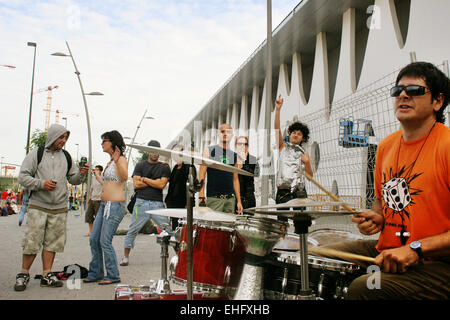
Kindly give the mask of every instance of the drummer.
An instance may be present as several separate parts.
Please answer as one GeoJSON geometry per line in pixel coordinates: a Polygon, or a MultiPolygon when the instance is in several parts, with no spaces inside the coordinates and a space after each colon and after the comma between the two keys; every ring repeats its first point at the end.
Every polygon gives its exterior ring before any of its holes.
{"type": "MultiPolygon", "coordinates": [[[[391,96],[395,97],[394,108],[395,115],[400,123],[401,129],[391,134],[379,143],[374,171],[375,185],[375,198],[372,210],[365,211],[354,215],[352,221],[357,224],[360,232],[365,235],[374,235],[380,232],[378,240],[366,240],[346,242],[327,246],[337,250],[361,255],[374,257],[376,266],[383,272],[369,273],[354,280],[349,287],[349,299],[414,299],[441,300],[450,298],[450,182],[449,178],[450,158],[450,128],[444,125],[445,120],[444,111],[450,99],[450,79],[431,63],[417,62],[408,65],[399,72],[394,86],[391,90],[391,96]],[[368,288],[369,277],[378,277],[379,286],[372,289],[368,288]],[[395,197],[400,193],[403,198],[395,197]]],[[[308,252],[314,254],[314,248],[308,252]]]]}
{"type": "MultiPolygon", "coordinates": [[[[201,165],[199,171],[199,181],[205,181],[205,177],[207,177],[206,185],[207,184],[206,190],[207,200],[205,196],[205,183],[203,184],[199,193],[200,206],[207,206],[213,210],[228,213],[242,213],[243,209],[240,194],[240,187],[238,174],[225,171],[201,165]]],[[[236,154],[230,148],[230,144],[233,137],[233,128],[228,124],[221,124],[218,130],[218,144],[204,148],[203,157],[211,159],[229,165],[237,167],[236,154]]]]}
{"type": "MultiPolygon", "coordinates": [[[[276,108],[274,123],[274,128],[278,133],[278,139],[277,139],[279,155],[278,166],[276,204],[284,203],[296,198],[306,198],[307,196],[305,185],[305,177],[299,170],[305,170],[311,176],[313,176],[313,171],[311,166],[309,154],[302,148],[303,143],[307,143],[309,139],[309,128],[304,124],[300,122],[295,122],[288,127],[289,141],[285,142],[283,139],[280,127],[280,112],[284,101],[281,94],[275,102],[276,108]]],[[[287,221],[286,217],[278,216],[278,220],[287,221]]]]}

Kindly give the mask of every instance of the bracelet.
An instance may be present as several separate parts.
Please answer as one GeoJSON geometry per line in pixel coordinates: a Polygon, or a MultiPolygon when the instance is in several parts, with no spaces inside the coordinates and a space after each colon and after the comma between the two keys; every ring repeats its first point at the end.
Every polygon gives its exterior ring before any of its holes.
{"type": "Polygon", "coordinates": [[[146,183],[144,181],[145,177],[141,177],[141,182],[142,182],[146,183]]]}

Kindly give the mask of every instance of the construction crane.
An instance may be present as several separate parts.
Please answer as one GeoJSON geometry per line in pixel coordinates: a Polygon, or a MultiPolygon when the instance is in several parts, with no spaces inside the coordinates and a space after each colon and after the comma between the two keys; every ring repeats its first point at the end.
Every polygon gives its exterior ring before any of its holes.
{"type": "Polygon", "coordinates": [[[50,118],[52,99],[52,91],[60,87],[56,85],[54,86],[50,86],[37,90],[37,91],[33,93],[36,94],[43,92],[48,92],[47,100],[47,104],[45,109],[43,109],[46,114],[45,115],[45,130],[47,130],[50,124],[50,118]]]}
{"type": "Polygon", "coordinates": [[[54,110],[56,111],[52,111],[50,112],[55,112],[55,123],[59,124],[60,116],[63,115],[69,115],[77,117],[81,116],[79,115],[81,114],[73,113],[67,113],[62,110],[58,109],[54,110]]]}

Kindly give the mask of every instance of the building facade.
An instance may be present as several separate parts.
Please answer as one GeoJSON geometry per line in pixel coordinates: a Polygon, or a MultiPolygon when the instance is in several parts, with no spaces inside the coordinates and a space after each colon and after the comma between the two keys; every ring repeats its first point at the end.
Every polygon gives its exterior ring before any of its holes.
{"type": "MultiPolygon", "coordinates": [[[[389,90],[393,85],[398,70],[412,61],[427,61],[435,64],[448,75],[448,61],[450,54],[450,42],[448,38],[448,17],[450,13],[450,0],[302,0],[273,32],[272,49],[272,98],[270,114],[270,123],[273,128],[275,100],[280,94],[285,100],[281,114],[281,125],[284,133],[291,122],[298,120],[306,123],[311,131],[310,140],[306,148],[311,155],[315,179],[328,189],[356,208],[370,207],[373,196],[373,169],[377,145],[386,136],[400,127],[393,114],[393,99],[389,95],[389,90]]],[[[223,123],[230,123],[236,135],[247,135],[250,139],[250,151],[262,162],[266,96],[266,42],[263,42],[255,51],[225,83],[171,143],[181,143],[189,147],[193,141],[195,150],[198,154],[206,146],[215,143],[218,126],[223,123]]],[[[270,172],[272,195],[274,199],[277,155],[275,134],[271,131],[272,164],[270,172]]],[[[322,192],[312,183],[307,186],[309,194],[320,198],[322,192]]],[[[446,113],[446,125],[449,120],[446,113]]]]}

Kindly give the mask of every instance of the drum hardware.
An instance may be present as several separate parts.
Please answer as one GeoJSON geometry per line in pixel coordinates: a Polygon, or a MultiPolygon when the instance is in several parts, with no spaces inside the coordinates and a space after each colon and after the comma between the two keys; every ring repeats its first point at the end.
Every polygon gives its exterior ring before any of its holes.
{"type": "Polygon", "coordinates": [[[229,251],[232,252],[235,250],[236,243],[237,239],[237,235],[234,231],[230,236],[230,246],[229,251]]]}
{"type": "Polygon", "coordinates": [[[198,244],[197,243],[200,232],[200,230],[196,227],[198,226],[194,225],[195,229],[193,229],[193,245],[194,247],[198,244]]]}
{"type": "Polygon", "coordinates": [[[312,292],[309,286],[309,279],[308,256],[308,249],[307,242],[308,228],[312,225],[312,220],[311,216],[307,215],[298,216],[293,219],[294,221],[295,233],[299,235],[299,246],[300,250],[299,255],[300,255],[301,281],[301,289],[299,297],[300,300],[308,300],[315,299],[315,296],[312,292]]]}
{"type": "Polygon", "coordinates": [[[162,293],[166,294],[171,292],[169,282],[167,278],[167,260],[169,256],[168,249],[169,243],[171,236],[164,229],[157,237],[157,241],[161,246],[161,255],[160,253],[161,261],[161,276],[157,283],[155,292],[162,294],[162,293]]]}
{"type": "Polygon", "coordinates": [[[225,286],[228,286],[229,283],[231,278],[231,268],[230,266],[226,266],[223,279],[223,284],[224,282],[225,286]]]}

